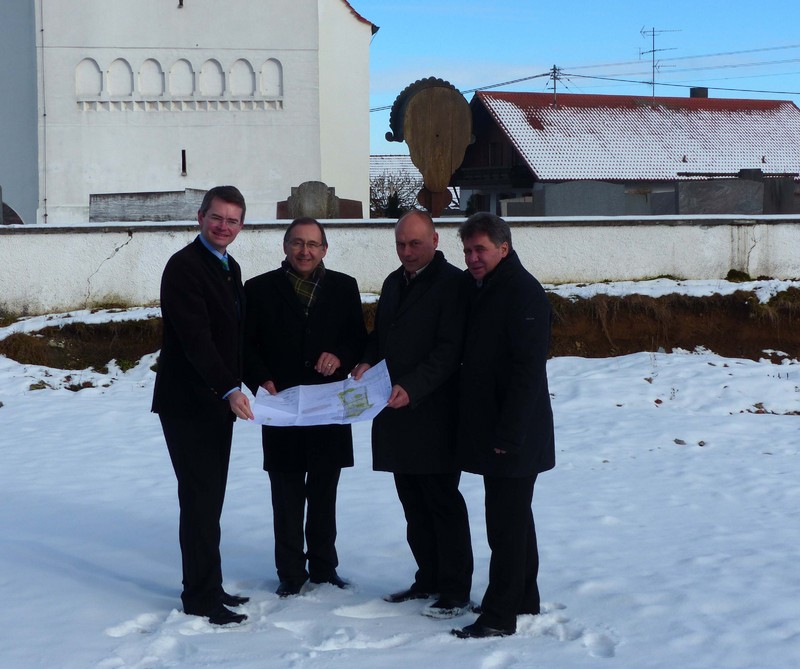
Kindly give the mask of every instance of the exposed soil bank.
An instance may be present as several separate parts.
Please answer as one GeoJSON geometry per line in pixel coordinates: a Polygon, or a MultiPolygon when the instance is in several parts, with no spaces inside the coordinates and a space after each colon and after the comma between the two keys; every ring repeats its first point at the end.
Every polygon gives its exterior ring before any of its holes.
{"type": "Polygon", "coordinates": [[[554,308],[553,340],[551,350],[553,356],[609,357],[643,351],[706,348],[725,357],[757,359],[767,356],[765,350],[781,351],[793,358],[800,356],[800,290],[792,288],[778,294],[766,304],[761,304],[753,293],[740,291],[726,296],[693,297],[682,295],[670,295],[656,298],[640,295],[617,297],[599,295],[589,299],[572,301],[553,295],[549,296],[554,308]]]}
{"type": "MultiPolygon", "coordinates": [[[[779,358],[770,351],[779,351],[793,358],[800,358],[800,289],[790,288],[762,305],[753,293],[740,291],[728,296],[693,297],[682,295],[671,295],[655,298],[641,295],[613,296],[598,295],[589,299],[571,300],[550,294],[554,315],[551,356],[609,357],[643,351],[706,348],[726,357],[757,359],[767,357],[779,358]]],[[[0,342],[0,353],[21,363],[76,370],[92,367],[101,370],[112,358],[124,369],[160,347],[161,329],[160,318],[141,321],[77,324],[45,328],[34,334],[13,334],[0,342]]],[[[376,304],[364,304],[366,321],[370,327],[376,304]]]]}

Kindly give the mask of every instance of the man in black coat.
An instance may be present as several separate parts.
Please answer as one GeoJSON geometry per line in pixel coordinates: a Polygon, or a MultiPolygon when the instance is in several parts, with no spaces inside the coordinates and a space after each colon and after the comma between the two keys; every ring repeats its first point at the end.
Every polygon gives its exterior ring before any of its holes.
{"type": "Polygon", "coordinates": [[[438,599],[422,612],[430,617],[445,618],[463,614],[469,605],[473,564],[467,508],[458,488],[460,473],[455,459],[457,372],[460,362],[464,324],[463,273],[447,262],[437,247],[439,239],[429,214],[415,210],[401,217],[395,229],[396,247],[402,266],[385,278],[373,328],[362,363],[352,371],[356,379],[372,365],[385,358],[393,386],[388,405],[372,422],[373,469],[392,472],[407,522],[407,539],[418,567],[413,584],[406,590],[385,596],[386,601],[398,602],[438,595],[438,599]]]}
{"type": "MultiPolygon", "coordinates": [[[[312,217],[293,220],[286,231],[283,244],[286,259],[280,268],[249,280],[244,287],[247,298],[245,382],[254,393],[261,387],[273,394],[296,385],[311,385],[343,380],[362,354],[366,335],[359,290],[355,278],[327,269],[322,262],[328,247],[324,227],[312,217]]],[[[350,425],[324,425],[320,426],[277,427],[263,426],[262,433],[264,468],[270,477],[275,537],[275,560],[280,583],[276,593],[282,597],[297,595],[309,577],[313,583],[330,583],[341,588],[348,584],[337,575],[338,558],[335,546],[336,533],[336,497],[341,468],[353,466],[353,449],[350,425]],[[306,517],[304,550],[304,512],[306,517]]]]}
{"type": "Polygon", "coordinates": [[[212,624],[240,623],[247,618],[225,607],[242,605],[248,599],[223,591],[220,552],[220,521],[226,486],[234,418],[253,419],[247,397],[240,391],[241,379],[244,298],[239,265],[226,251],[244,225],[245,203],[240,191],[231,185],[211,189],[205,196],[198,213],[200,233],[196,240],[173,255],[164,269],[161,286],[161,306],[163,322],[163,341],[158,363],[152,408],[159,416],[177,480],[180,509],[179,537],[182,555],[183,579],[182,601],[185,613],[207,617],[212,624]]]}
{"type": "Polygon", "coordinates": [[[491,552],[489,583],[480,607],[481,612],[475,623],[452,632],[461,639],[515,634],[517,614],[539,614],[540,602],[537,580],[539,563],[534,521],[531,506],[536,475],[555,466],[553,422],[546,368],[550,337],[551,309],[545,293],[538,281],[526,271],[512,247],[510,227],[503,219],[488,213],[477,213],[459,227],[471,289],[460,382],[458,445],[462,470],[484,476],[487,535],[491,552]]]}

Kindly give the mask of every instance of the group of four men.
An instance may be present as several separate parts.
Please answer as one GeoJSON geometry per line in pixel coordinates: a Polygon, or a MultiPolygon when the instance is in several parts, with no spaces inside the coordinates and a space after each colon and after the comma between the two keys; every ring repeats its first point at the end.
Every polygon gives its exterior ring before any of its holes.
{"type": "MultiPolygon", "coordinates": [[[[476,622],[451,632],[460,638],[513,635],[518,614],[539,614],[538,553],[531,504],[536,475],[554,466],[553,424],[545,365],[549,346],[551,311],[542,287],[523,267],[512,247],[510,228],[501,218],[484,212],[471,216],[459,227],[467,271],[456,269],[438,249],[438,234],[430,217],[420,210],[404,214],[395,227],[396,250],[402,265],[384,281],[371,334],[366,334],[356,280],[323,265],[328,246],[324,228],[313,218],[298,218],[287,227],[282,246],[287,257],[280,267],[242,283],[239,266],[226,251],[244,225],[245,201],[238,189],[226,185],[208,191],[198,213],[200,236],[170,259],[162,277],[161,300],[164,332],[152,407],[159,415],[178,482],[184,611],[223,624],[243,622],[247,615],[230,610],[248,599],[223,591],[219,549],[221,517],[234,418],[253,418],[242,382],[254,393],[260,387],[273,394],[290,387],[360,377],[371,366],[385,358],[392,384],[389,402],[372,424],[373,469],[392,472],[406,519],[408,542],[418,567],[411,587],[384,597],[390,602],[435,598],[422,612],[437,619],[460,616],[471,608],[479,612],[476,622]],[[462,470],[484,476],[487,535],[491,552],[489,583],[480,606],[470,606],[473,560],[467,506],[458,488],[462,470]]],[[[298,595],[307,581],[348,587],[336,570],[336,494],[341,468],[354,465],[350,426],[326,425],[307,427],[262,427],[264,466],[270,477],[279,597],[298,595]]]]}

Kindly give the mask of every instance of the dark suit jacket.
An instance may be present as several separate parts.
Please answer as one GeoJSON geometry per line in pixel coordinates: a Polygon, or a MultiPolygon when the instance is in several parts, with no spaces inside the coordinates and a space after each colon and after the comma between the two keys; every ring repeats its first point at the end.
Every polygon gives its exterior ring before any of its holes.
{"type": "Polygon", "coordinates": [[[241,384],[241,377],[244,297],[239,264],[229,255],[230,271],[225,271],[217,258],[197,239],[171,257],[164,270],[161,285],[161,304],[163,324],[163,341],[159,359],[152,406],[152,411],[165,416],[205,419],[235,419],[223,395],[241,384]]]}
{"type": "MultiPolygon", "coordinates": [[[[311,385],[343,380],[360,360],[366,337],[359,290],[355,278],[327,269],[317,293],[317,300],[307,316],[283,268],[250,279],[245,286],[247,305],[245,356],[245,382],[254,394],[262,383],[272,380],[278,391],[298,385],[311,385]],[[335,374],[326,377],[316,372],[314,367],[321,353],[326,351],[335,354],[342,364],[335,374]]],[[[263,427],[264,468],[268,471],[308,471],[316,468],[353,466],[352,431],[348,424],[298,427],[263,427]]]]}
{"type": "Polygon", "coordinates": [[[369,339],[364,361],[374,364],[385,358],[392,383],[401,385],[410,397],[410,405],[399,409],[386,408],[373,420],[372,439],[374,470],[411,474],[454,472],[458,470],[455,458],[457,380],[455,375],[459,365],[462,346],[464,313],[462,272],[448,262],[438,250],[428,267],[406,288],[403,267],[399,268],[388,276],[384,282],[375,317],[375,328],[369,339]]]}
{"type": "Polygon", "coordinates": [[[546,364],[550,341],[551,311],[549,300],[540,284],[521,264],[513,250],[485,280],[481,289],[466,271],[471,288],[470,303],[460,381],[459,457],[464,471],[493,476],[527,477],[552,468],[555,464],[553,420],[546,370],[546,364]],[[494,453],[495,448],[507,451],[505,455],[494,453]]]}

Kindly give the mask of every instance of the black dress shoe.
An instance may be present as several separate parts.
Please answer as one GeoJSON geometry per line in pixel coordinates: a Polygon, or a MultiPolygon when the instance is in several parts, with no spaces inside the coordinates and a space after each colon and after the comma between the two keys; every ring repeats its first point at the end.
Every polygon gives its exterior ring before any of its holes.
{"type": "Polygon", "coordinates": [[[208,618],[210,623],[216,625],[238,624],[248,619],[246,615],[233,612],[228,609],[221,603],[206,610],[201,610],[189,609],[184,612],[190,615],[195,615],[208,618]]]}
{"type": "Polygon", "coordinates": [[[429,599],[432,595],[429,593],[418,589],[413,586],[411,588],[383,596],[383,600],[390,603],[400,603],[413,600],[422,599],[429,599]]]}
{"type": "Polygon", "coordinates": [[[343,579],[336,573],[327,578],[321,579],[311,578],[311,582],[315,584],[329,584],[333,585],[338,588],[343,589],[348,589],[351,585],[349,582],[343,579]]]}
{"type": "Polygon", "coordinates": [[[512,629],[501,629],[490,627],[476,621],[476,622],[466,626],[461,629],[452,629],[450,634],[462,639],[477,638],[502,637],[515,634],[516,630],[512,629]]]}
{"type": "Polygon", "coordinates": [[[221,598],[221,603],[226,606],[237,607],[235,606],[240,606],[250,601],[250,598],[245,596],[230,594],[223,591],[221,598]]]}
{"type": "Polygon", "coordinates": [[[306,581],[300,581],[286,580],[281,582],[275,592],[281,598],[285,598],[298,595],[306,581]]]}
{"type": "Polygon", "coordinates": [[[469,611],[471,601],[467,600],[458,600],[446,597],[441,597],[421,611],[423,615],[431,618],[440,619],[445,619],[457,617],[462,615],[469,611]]]}

